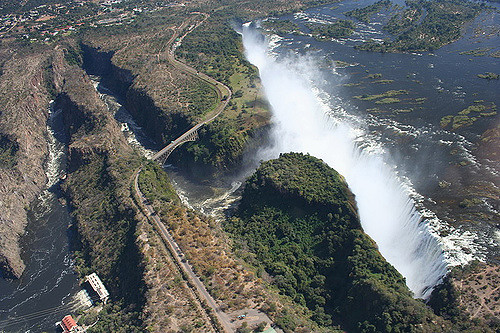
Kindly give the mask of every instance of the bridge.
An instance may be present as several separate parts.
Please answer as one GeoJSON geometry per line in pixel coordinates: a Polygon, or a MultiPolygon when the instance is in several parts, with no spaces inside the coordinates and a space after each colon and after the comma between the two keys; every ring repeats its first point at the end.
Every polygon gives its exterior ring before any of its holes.
{"type": "Polygon", "coordinates": [[[154,155],[153,155],[152,159],[158,161],[162,165],[164,165],[166,161],[175,148],[179,147],[181,145],[186,142],[195,141],[199,138],[198,134],[198,130],[202,124],[198,124],[186,132],[159,151],[154,155]]]}
{"type": "Polygon", "coordinates": [[[201,127],[215,119],[225,109],[231,98],[232,94],[231,89],[222,83],[205,74],[200,72],[186,64],[174,58],[175,49],[181,44],[183,39],[200,25],[208,18],[208,14],[202,13],[192,13],[204,15],[204,19],[196,24],[195,26],[180,37],[178,37],[180,31],[181,31],[187,26],[188,21],[183,22],[179,28],[175,30],[173,34],[167,43],[169,49],[167,53],[167,59],[174,67],[185,72],[190,75],[208,84],[213,87],[217,94],[217,98],[219,102],[218,106],[208,114],[206,119],[200,122],[184,133],[155,154],[151,159],[160,162],[162,166],[174,150],[185,142],[195,141],[199,138],[198,131],[201,127]]]}

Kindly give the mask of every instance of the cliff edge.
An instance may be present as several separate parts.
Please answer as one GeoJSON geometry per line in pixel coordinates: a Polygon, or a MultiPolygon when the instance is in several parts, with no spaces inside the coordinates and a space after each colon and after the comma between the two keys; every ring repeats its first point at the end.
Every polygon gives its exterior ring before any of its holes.
{"type": "MultiPolygon", "coordinates": [[[[277,159],[266,162],[247,180],[240,205],[234,217],[227,223],[226,228],[240,243],[241,248],[253,253],[256,259],[254,264],[264,269],[273,284],[297,303],[308,307],[312,312],[312,319],[325,328],[339,325],[343,330],[365,332],[395,332],[426,331],[439,332],[444,330],[446,323],[436,316],[422,301],[413,299],[411,291],[407,288],[404,278],[380,254],[375,243],[361,228],[354,197],[342,176],[319,159],[298,153],[283,154],[277,159]]],[[[295,330],[294,317],[281,317],[278,324],[290,333],[295,330]]]]}
{"type": "Polygon", "coordinates": [[[47,179],[44,170],[44,164],[48,151],[48,147],[45,141],[47,125],[49,98],[46,87],[47,68],[49,64],[47,55],[38,54],[22,55],[16,52],[10,53],[5,50],[0,56],[3,64],[0,79],[0,133],[0,269],[3,276],[9,278],[19,278],[24,271],[25,265],[21,257],[21,251],[19,247],[19,239],[24,232],[27,222],[26,209],[46,184],[47,179]]]}

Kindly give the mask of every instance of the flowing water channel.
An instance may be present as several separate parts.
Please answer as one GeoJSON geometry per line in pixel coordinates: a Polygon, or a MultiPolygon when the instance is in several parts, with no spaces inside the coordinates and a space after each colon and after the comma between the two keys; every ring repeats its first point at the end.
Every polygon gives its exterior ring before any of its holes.
{"type": "Polygon", "coordinates": [[[25,234],[21,240],[21,245],[24,250],[23,257],[27,268],[19,280],[8,280],[0,279],[0,332],[40,332],[44,331],[53,332],[55,328],[55,324],[72,311],[77,305],[72,296],[79,290],[78,277],[74,271],[70,248],[71,232],[69,228],[72,221],[67,207],[58,200],[59,191],[58,182],[64,171],[65,161],[65,144],[60,140],[63,136],[61,110],[52,111],[52,107],[48,127],[49,158],[46,165],[47,189],[42,192],[32,205],[28,215],[28,226],[25,234]]]}
{"type": "MultiPolygon", "coordinates": [[[[442,116],[455,114],[478,101],[500,104],[499,83],[477,79],[477,74],[498,69],[498,58],[480,57],[472,60],[461,52],[481,47],[494,51],[499,41],[498,34],[486,38],[476,37],[477,31],[492,22],[498,25],[500,17],[495,13],[484,13],[468,26],[465,37],[431,54],[383,54],[357,51],[352,46],[368,38],[382,39],[388,36],[380,29],[384,17],[380,17],[369,24],[360,24],[352,38],[345,40],[320,42],[308,35],[264,36],[257,31],[258,22],[248,24],[241,31],[248,60],[258,67],[264,90],[271,107],[273,121],[270,142],[254,155],[247,158],[246,171],[232,179],[218,180],[222,187],[193,182],[183,171],[171,166],[168,170],[185,202],[194,208],[217,217],[237,199],[237,189],[251,169],[258,165],[258,161],[277,157],[282,152],[299,151],[319,157],[345,176],[356,197],[363,228],[377,243],[382,253],[406,278],[407,284],[417,297],[427,298],[450,266],[464,264],[474,259],[494,258],[498,253],[498,226],[490,222],[498,219],[498,202],[492,194],[498,189],[498,161],[477,158],[475,152],[480,134],[499,123],[496,114],[480,118],[472,125],[460,131],[451,131],[439,128],[442,116]],[[493,191],[484,193],[476,210],[474,223],[463,221],[458,204],[448,207],[440,186],[448,186],[450,177],[454,172],[493,191]],[[390,90],[406,89],[405,97],[397,104],[382,106],[356,99],[356,95],[381,93],[390,90]],[[366,76],[375,72],[389,81],[382,84],[371,84],[366,76]]],[[[345,17],[342,13],[350,9],[371,4],[371,0],[345,1],[334,6],[328,5],[278,18],[292,21],[303,27],[309,22],[326,23],[345,17]]],[[[458,197],[467,195],[467,187],[457,178],[458,197]]]]}
{"type": "MultiPolygon", "coordinates": [[[[481,133],[499,123],[495,111],[458,133],[440,129],[440,121],[443,116],[456,114],[474,103],[499,104],[499,83],[478,79],[476,74],[500,69],[498,58],[484,57],[472,60],[461,52],[481,47],[493,51],[498,49],[499,34],[486,38],[474,36],[494,23],[499,28],[500,18],[497,12],[481,14],[467,29],[466,37],[432,54],[384,54],[356,51],[353,46],[367,39],[382,39],[388,37],[380,28],[385,18],[380,16],[370,24],[359,23],[353,38],[320,42],[308,35],[264,36],[256,29],[260,22],[244,25],[241,32],[248,60],[258,67],[265,94],[271,106],[274,124],[271,133],[271,145],[262,149],[256,159],[263,160],[277,157],[281,152],[298,151],[319,157],[346,177],[348,184],[355,195],[363,228],[377,243],[382,254],[406,279],[408,285],[417,297],[427,298],[446,272],[449,265],[463,264],[473,259],[483,260],[498,254],[498,225],[491,224],[491,219],[478,217],[475,223],[461,224],[452,210],[447,217],[455,226],[440,219],[436,214],[442,207],[430,195],[440,196],[439,187],[449,177],[450,169],[457,170],[489,188],[498,189],[498,161],[478,160],[473,151],[481,133]],[[357,99],[356,95],[380,94],[391,89],[405,89],[405,96],[398,104],[382,105],[357,99]],[[382,84],[372,83],[367,75],[374,74],[387,80],[382,84]]],[[[355,7],[360,8],[375,1],[345,1],[334,6],[324,6],[276,19],[292,21],[308,32],[307,23],[325,24],[346,18],[342,13],[355,7]]],[[[489,198],[494,191],[485,193],[477,209],[498,221],[498,200],[489,198]]]]}
{"type": "MultiPolygon", "coordinates": [[[[416,297],[428,297],[433,287],[445,274],[449,265],[463,264],[473,259],[483,260],[498,249],[497,231],[487,225],[453,226],[438,218],[435,212],[441,207],[431,197],[430,184],[436,185],[446,172],[448,166],[466,162],[471,173],[493,184],[498,180],[496,169],[480,162],[473,153],[474,141],[480,133],[494,124],[497,118],[482,119],[461,134],[442,130],[437,125],[441,117],[465,107],[477,99],[500,103],[495,86],[485,81],[477,81],[474,73],[495,67],[499,60],[482,58],[472,63],[457,52],[473,47],[475,42],[466,38],[445,47],[434,54],[380,54],[355,51],[349,43],[384,35],[375,23],[360,28],[350,41],[319,42],[308,36],[264,37],[249,25],[242,31],[248,60],[258,67],[267,98],[271,104],[274,124],[269,144],[247,157],[241,172],[225,179],[200,183],[193,180],[182,170],[168,164],[166,168],[183,202],[198,211],[220,218],[237,202],[240,187],[244,180],[258,165],[258,161],[276,157],[283,151],[301,151],[321,158],[344,175],[356,196],[364,229],[377,243],[382,253],[406,278],[416,297]],[[391,89],[407,89],[411,98],[385,112],[368,112],[370,105],[357,101],[347,84],[361,80],[369,73],[381,73],[383,77],[394,79],[391,86],[363,86],[364,92],[372,94],[391,89]],[[335,65],[335,59],[350,64],[343,69],[335,65]],[[459,76],[455,67],[464,67],[463,61],[468,65],[459,76]],[[414,100],[426,101],[415,106],[414,100]]],[[[96,80],[96,86],[131,142],[149,156],[156,144],[150,142],[116,98],[96,80]]],[[[338,8],[324,6],[280,18],[295,20],[299,25],[308,22],[328,22],[340,17],[342,12],[360,4],[345,0],[338,8]]],[[[483,209],[495,211],[494,203],[485,202],[483,209]]],[[[488,39],[484,43],[494,45],[496,41],[488,39]]],[[[362,5],[374,2],[365,0],[362,5]]]]}

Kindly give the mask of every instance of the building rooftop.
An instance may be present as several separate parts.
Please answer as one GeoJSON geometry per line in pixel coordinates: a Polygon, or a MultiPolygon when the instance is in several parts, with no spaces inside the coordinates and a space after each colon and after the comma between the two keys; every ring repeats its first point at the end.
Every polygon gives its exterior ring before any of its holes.
{"type": "Polygon", "coordinates": [[[75,321],[72,317],[71,315],[67,315],[62,319],[61,324],[62,329],[63,327],[63,332],[71,332],[72,329],[78,326],[75,321]]]}
{"type": "Polygon", "coordinates": [[[109,297],[109,293],[104,285],[96,273],[93,273],[85,277],[85,281],[89,283],[92,288],[98,295],[101,300],[105,303],[109,297]]]}

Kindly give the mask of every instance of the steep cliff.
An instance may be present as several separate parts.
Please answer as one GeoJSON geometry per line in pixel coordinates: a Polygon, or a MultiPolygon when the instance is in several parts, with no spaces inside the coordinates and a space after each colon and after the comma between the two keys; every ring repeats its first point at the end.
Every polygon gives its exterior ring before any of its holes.
{"type": "MultiPolygon", "coordinates": [[[[261,266],[272,278],[273,284],[297,303],[305,305],[313,311],[313,319],[322,326],[327,327],[335,323],[349,331],[378,332],[444,331],[443,322],[422,302],[413,298],[402,277],[380,254],[374,241],[362,231],[354,198],[343,178],[319,159],[297,153],[281,154],[279,159],[266,162],[248,179],[237,213],[225,226],[241,243],[240,247],[245,248],[256,256],[255,264],[261,266]]],[[[295,331],[294,317],[283,317],[278,323],[289,331],[295,331]]]]}
{"type": "Polygon", "coordinates": [[[27,222],[26,209],[45,185],[47,180],[44,171],[44,164],[48,151],[46,136],[49,103],[48,82],[52,71],[50,57],[50,51],[44,50],[29,51],[21,49],[16,52],[2,52],[3,73],[0,77],[0,132],[0,267],[2,276],[10,278],[19,278],[24,271],[25,265],[21,258],[21,250],[19,246],[19,237],[23,235],[27,222]]]}
{"type": "MultiPolygon", "coordinates": [[[[97,74],[103,77],[103,83],[120,95],[126,108],[134,117],[136,121],[161,148],[203,119],[220,102],[213,88],[207,83],[171,64],[167,55],[170,49],[168,42],[172,32],[171,28],[161,31],[149,31],[131,34],[123,33],[120,37],[121,43],[112,42],[111,36],[96,35],[88,36],[81,44],[85,68],[89,74],[97,74]]],[[[170,160],[195,174],[219,173],[233,169],[241,162],[244,153],[257,133],[262,134],[269,121],[267,106],[259,92],[259,83],[256,71],[249,63],[244,60],[240,36],[225,24],[219,31],[212,33],[225,42],[223,46],[213,45],[216,50],[231,44],[230,49],[219,56],[230,53],[226,60],[222,58],[208,70],[200,68],[211,76],[228,84],[235,93],[228,107],[215,121],[206,125],[199,133],[200,139],[193,143],[187,143],[173,153],[170,160]]],[[[183,51],[180,58],[188,58],[197,52],[195,45],[183,51]]],[[[203,28],[208,22],[189,32],[190,35],[203,28]]],[[[190,18],[194,24],[202,19],[194,16],[190,18]]],[[[185,42],[191,44],[189,35],[185,42]]],[[[211,24],[209,29],[215,28],[211,24]]]]}
{"type": "Polygon", "coordinates": [[[109,290],[113,304],[100,313],[100,320],[93,329],[97,331],[120,332],[141,332],[142,322],[139,315],[144,304],[143,257],[137,245],[135,232],[137,227],[136,208],[130,196],[130,181],[134,171],[140,164],[141,158],[128,144],[113,116],[99,96],[87,74],[81,69],[75,66],[67,66],[63,72],[64,83],[55,103],[62,111],[68,138],[68,160],[67,178],[62,185],[63,191],[69,202],[75,222],[78,238],[75,254],[77,271],[82,276],[96,271],[109,290]]]}
{"type": "Polygon", "coordinates": [[[192,80],[186,75],[167,64],[155,64],[156,57],[152,56],[148,57],[144,54],[144,44],[139,45],[135,42],[128,43],[126,47],[122,45],[101,46],[107,44],[107,40],[93,40],[81,43],[83,55],[83,66],[88,74],[101,76],[105,85],[121,97],[127,110],[133,115],[135,119],[145,130],[149,136],[157,142],[160,147],[174,139],[195,123],[195,118],[188,112],[189,104],[185,96],[181,96],[189,90],[189,86],[192,80]],[[154,75],[150,72],[153,67],[155,71],[154,75]],[[138,62],[135,56],[142,60],[138,62]]]}

